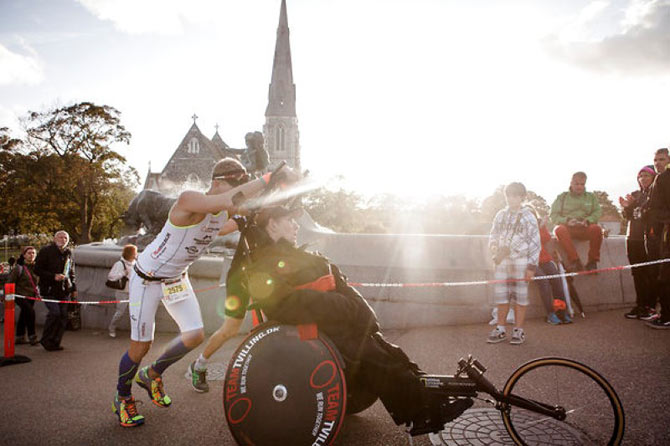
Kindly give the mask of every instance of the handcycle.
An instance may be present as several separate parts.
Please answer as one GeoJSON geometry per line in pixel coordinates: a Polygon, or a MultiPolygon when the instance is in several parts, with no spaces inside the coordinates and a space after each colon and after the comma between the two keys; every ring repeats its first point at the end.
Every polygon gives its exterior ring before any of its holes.
{"type": "MultiPolygon", "coordinates": [[[[239,445],[333,445],[346,416],[360,412],[371,406],[378,398],[347,367],[334,343],[313,324],[294,326],[269,321],[258,324],[234,352],[225,375],[223,398],[224,413],[232,435],[239,445]]],[[[554,444],[600,444],[619,445],[623,439],[625,423],[623,407],[614,389],[602,375],[584,364],[565,358],[551,357],[535,359],[520,366],[508,379],[501,390],[484,377],[486,368],[471,356],[466,359],[460,358],[455,375],[423,375],[420,379],[427,393],[436,393],[451,399],[472,398],[498,409],[510,441],[519,445],[554,444]]],[[[240,221],[242,255],[249,256],[249,236],[252,226],[240,221]]],[[[255,320],[263,321],[259,311],[255,320]]]]}
{"type": "MultiPolygon", "coordinates": [[[[346,416],[365,410],[377,400],[376,396],[370,393],[353,377],[349,376],[341,356],[332,342],[313,325],[294,326],[265,321],[253,329],[233,354],[226,373],[223,396],[226,419],[235,440],[241,445],[332,445],[346,416]]],[[[420,378],[426,390],[453,398],[475,398],[498,410],[509,438],[507,442],[519,445],[556,444],[619,445],[623,439],[625,423],[623,406],[614,389],[600,373],[577,361],[556,357],[534,359],[520,366],[507,380],[502,389],[498,389],[484,375],[486,368],[477,360],[471,357],[459,359],[455,375],[426,375],[420,378]],[[481,398],[479,394],[486,394],[489,398],[481,398]]]]}

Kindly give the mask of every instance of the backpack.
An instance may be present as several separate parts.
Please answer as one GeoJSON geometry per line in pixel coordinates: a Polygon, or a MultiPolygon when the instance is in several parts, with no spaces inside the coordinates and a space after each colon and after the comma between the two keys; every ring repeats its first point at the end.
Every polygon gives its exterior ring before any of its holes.
{"type": "MultiPolygon", "coordinates": [[[[124,290],[128,281],[128,277],[124,276],[119,279],[113,281],[108,279],[107,281],[106,279],[105,285],[110,288],[118,290],[124,290]]],[[[117,261],[121,263],[121,260],[117,261]]],[[[124,266],[123,264],[124,268],[125,270],[125,264],[124,266]]]]}

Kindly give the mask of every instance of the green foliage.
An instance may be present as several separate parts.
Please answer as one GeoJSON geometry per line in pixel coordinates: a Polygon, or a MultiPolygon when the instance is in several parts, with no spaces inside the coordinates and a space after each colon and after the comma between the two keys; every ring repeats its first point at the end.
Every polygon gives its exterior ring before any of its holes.
{"type": "Polygon", "coordinates": [[[42,112],[29,112],[22,122],[26,136],[26,140],[10,139],[8,129],[0,129],[0,174],[9,180],[0,185],[0,193],[7,202],[0,211],[0,233],[52,233],[59,229],[66,229],[77,244],[118,235],[119,225],[118,218],[134,194],[132,189],[140,182],[137,172],[127,164],[125,158],[111,148],[114,143],[129,143],[130,135],[120,123],[120,113],[112,107],[83,102],[42,112]]]}
{"type": "Polygon", "coordinates": [[[603,217],[606,216],[613,217],[620,221],[624,220],[623,219],[622,215],[609,197],[607,192],[594,190],[593,192],[596,196],[601,207],[603,217]]]}
{"type": "MultiPolygon", "coordinates": [[[[474,235],[481,234],[488,234],[491,222],[498,211],[506,206],[503,190],[503,186],[499,186],[492,194],[481,202],[460,195],[448,196],[437,196],[421,201],[402,199],[391,194],[376,195],[366,201],[358,194],[340,189],[335,190],[321,189],[313,192],[303,199],[304,206],[317,223],[339,232],[370,233],[410,233],[474,235]]],[[[544,198],[529,190],[526,202],[535,208],[540,216],[548,215],[550,209],[544,198]]]]}

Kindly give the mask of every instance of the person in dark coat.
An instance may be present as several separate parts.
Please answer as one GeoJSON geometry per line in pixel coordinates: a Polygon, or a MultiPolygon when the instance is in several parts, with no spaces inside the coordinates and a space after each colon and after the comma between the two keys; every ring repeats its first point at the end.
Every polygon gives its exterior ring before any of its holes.
{"type": "Polygon", "coordinates": [[[38,297],[39,293],[37,288],[38,278],[34,271],[36,254],[36,249],[32,246],[24,247],[17,263],[12,270],[8,279],[8,283],[15,283],[15,293],[23,297],[16,298],[16,304],[20,309],[20,313],[16,329],[16,344],[25,344],[29,342],[32,346],[38,343],[35,328],[35,321],[34,300],[24,298],[27,297],[38,297]],[[26,330],[28,335],[28,339],[26,339],[26,330]]]}
{"type": "MultiPolygon", "coordinates": [[[[623,209],[623,216],[628,221],[626,239],[626,247],[628,259],[631,264],[643,263],[651,260],[645,237],[649,230],[649,202],[652,184],[656,175],[653,164],[643,167],[639,172],[637,178],[639,190],[634,191],[624,197],[619,197],[619,202],[623,209]]],[[[654,265],[633,268],[632,272],[636,294],[636,305],[624,316],[629,319],[651,320],[655,314],[656,294],[656,275],[658,268],[654,265]]]]}
{"type": "MultiPolygon", "coordinates": [[[[670,156],[668,148],[663,148],[656,151],[654,162],[657,172],[652,188],[649,206],[650,210],[651,230],[656,241],[655,248],[659,259],[670,259],[670,169],[670,156]]],[[[658,318],[646,322],[649,327],[657,329],[670,329],[670,263],[661,263],[658,269],[657,283],[660,303],[660,313],[658,318]]]]}
{"type": "MultiPolygon", "coordinates": [[[[75,280],[75,270],[71,251],[67,247],[69,240],[69,234],[65,231],[58,231],[54,237],[54,241],[40,250],[36,259],[35,272],[39,277],[39,291],[43,299],[50,299],[64,301],[71,297],[76,298],[77,294],[75,280]]],[[[64,349],[60,344],[67,325],[67,315],[68,303],[45,302],[48,312],[43,329],[43,333],[40,342],[47,351],[56,351],[64,349]]]]}

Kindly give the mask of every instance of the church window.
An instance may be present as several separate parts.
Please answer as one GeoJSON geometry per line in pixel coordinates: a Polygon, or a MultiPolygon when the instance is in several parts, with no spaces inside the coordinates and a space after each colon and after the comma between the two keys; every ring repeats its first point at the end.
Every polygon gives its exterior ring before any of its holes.
{"type": "Polygon", "coordinates": [[[282,126],[278,126],[275,130],[275,151],[280,152],[286,151],[286,129],[282,126]]]}
{"type": "Polygon", "coordinates": [[[188,144],[188,153],[198,154],[200,149],[199,145],[199,141],[195,138],[191,138],[191,139],[188,144]]]}

